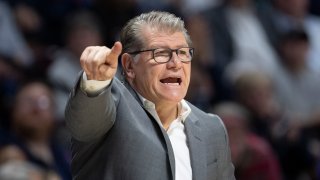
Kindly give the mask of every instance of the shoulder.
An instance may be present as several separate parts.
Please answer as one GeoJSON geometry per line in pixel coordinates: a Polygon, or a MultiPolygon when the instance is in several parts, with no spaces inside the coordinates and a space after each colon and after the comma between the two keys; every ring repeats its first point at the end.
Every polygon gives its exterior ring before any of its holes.
{"type": "Polygon", "coordinates": [[[112,96],[116,103],[117,104],[121,102],[130,103],[134,103],[135,105],[136,106],[132,106],[132,104],[131,105],[131,107],[141,106],[141,102],[136,92],[130,85],[127,81],[120,77],[114,77],[111,83],[111,92],[112,96]],[[137,103],[139,104],[136,104],[137,103]]]}
{"type": "Polygon", "coordinates": [[[212,155],[215,157],[220,157],[223,159],[227,158],[229,156],[228,151],[229,153],[229,145],[228,134],[223,122],[222,121],[218,115],[207,113],[201,110],[194,106],[189,103],[190,109],[191,107],[191,112],[189,116],[190,120],[194,123],[189,123],[197,127],[193,129],[198,129],[199,135],[207,150],[208,154],[212,155]]]}
{"type": "Polygon", "coordinates": [[[112,80],[110,85],[109,88],[111,88],[111,91],[113,95],[126,96],[131,96],[133,91],[129,84],[125,81],[120,78],[116,77],[115,76],[112,80]]]}
{"type": "Polygon", "coordinates": [[[189,107],[190,105],[191,111],[191,115],[190,113],[191,118],[196,118],[198,119],[198,123],[201,128],[203,128],[203,130],[208,132],[208,133],[225,135],[226,134],[226,130],[225,126],[220,117],[215,114],[207,113],[203,111],[195,106],[188,102],[189,107]]]}

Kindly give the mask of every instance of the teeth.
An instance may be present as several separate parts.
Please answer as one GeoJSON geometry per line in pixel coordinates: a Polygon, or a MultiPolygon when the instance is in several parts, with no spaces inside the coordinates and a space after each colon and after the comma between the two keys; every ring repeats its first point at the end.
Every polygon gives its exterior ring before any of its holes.
{"type": "Polygon", "coordinates": [[[180,85],[180,83],[165,83],[163,84],[170,85],[168,84],[173,85],[180,85]]]}

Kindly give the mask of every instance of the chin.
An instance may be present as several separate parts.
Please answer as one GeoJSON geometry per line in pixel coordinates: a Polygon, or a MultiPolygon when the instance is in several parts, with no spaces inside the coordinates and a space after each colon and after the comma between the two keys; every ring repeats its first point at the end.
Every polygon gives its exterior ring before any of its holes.
{"type": "Polygon", "coordinates": [[[168,95],[170,96],[167,95],[163,98],[165,99],[172,102],[177,102],[177,103],[181,101],[183,99],[184,99],[185,96],[181,96],[181,94],[179,95],[170,95],[172,96],[168,95]]]}

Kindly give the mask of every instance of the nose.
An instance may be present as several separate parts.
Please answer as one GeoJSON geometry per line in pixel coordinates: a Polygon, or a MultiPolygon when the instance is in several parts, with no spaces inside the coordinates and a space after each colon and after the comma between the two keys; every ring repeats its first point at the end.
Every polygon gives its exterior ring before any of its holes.
{"type": "Polygon", "coordinates": [[[182,67],[182,63],[178,56],[176,52],[172,52],[172,54],[171,58],[167,64],[167,66],[170,70],[170,68],[179,69],[182,67]]]}

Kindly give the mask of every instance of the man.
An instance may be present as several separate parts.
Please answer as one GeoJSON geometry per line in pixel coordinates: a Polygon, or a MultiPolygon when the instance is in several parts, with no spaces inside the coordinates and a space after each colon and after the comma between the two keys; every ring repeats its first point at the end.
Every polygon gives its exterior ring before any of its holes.
{"type": "Polygon", "coordinates": [[[131,180],[164,180],[168,179],[185,180],[225,180],[234,179],[233,173],[234,169],[231,161],[227,134],[223,124],[217,116],[204,113],[183,99],[187,93],[190,77],[191,61],[193,54],[190,38],[181,19],[171,14],[163,12],[150,12],[136,17],[128,22],[121,32],[121,42],[116,42],[112,48],[102,47],[87,47],[81,56],[80,62],[84,72],[72,93],[66,109],[66,119],[73,136],[72,145],[73,156],[72,171],[74,179],[97,179],[116,180],[120,179],[131,180]],[[115,76],[117,68],[118,58],[121,54],[122,67],[125,80],[121,81],[115,76]]]}

